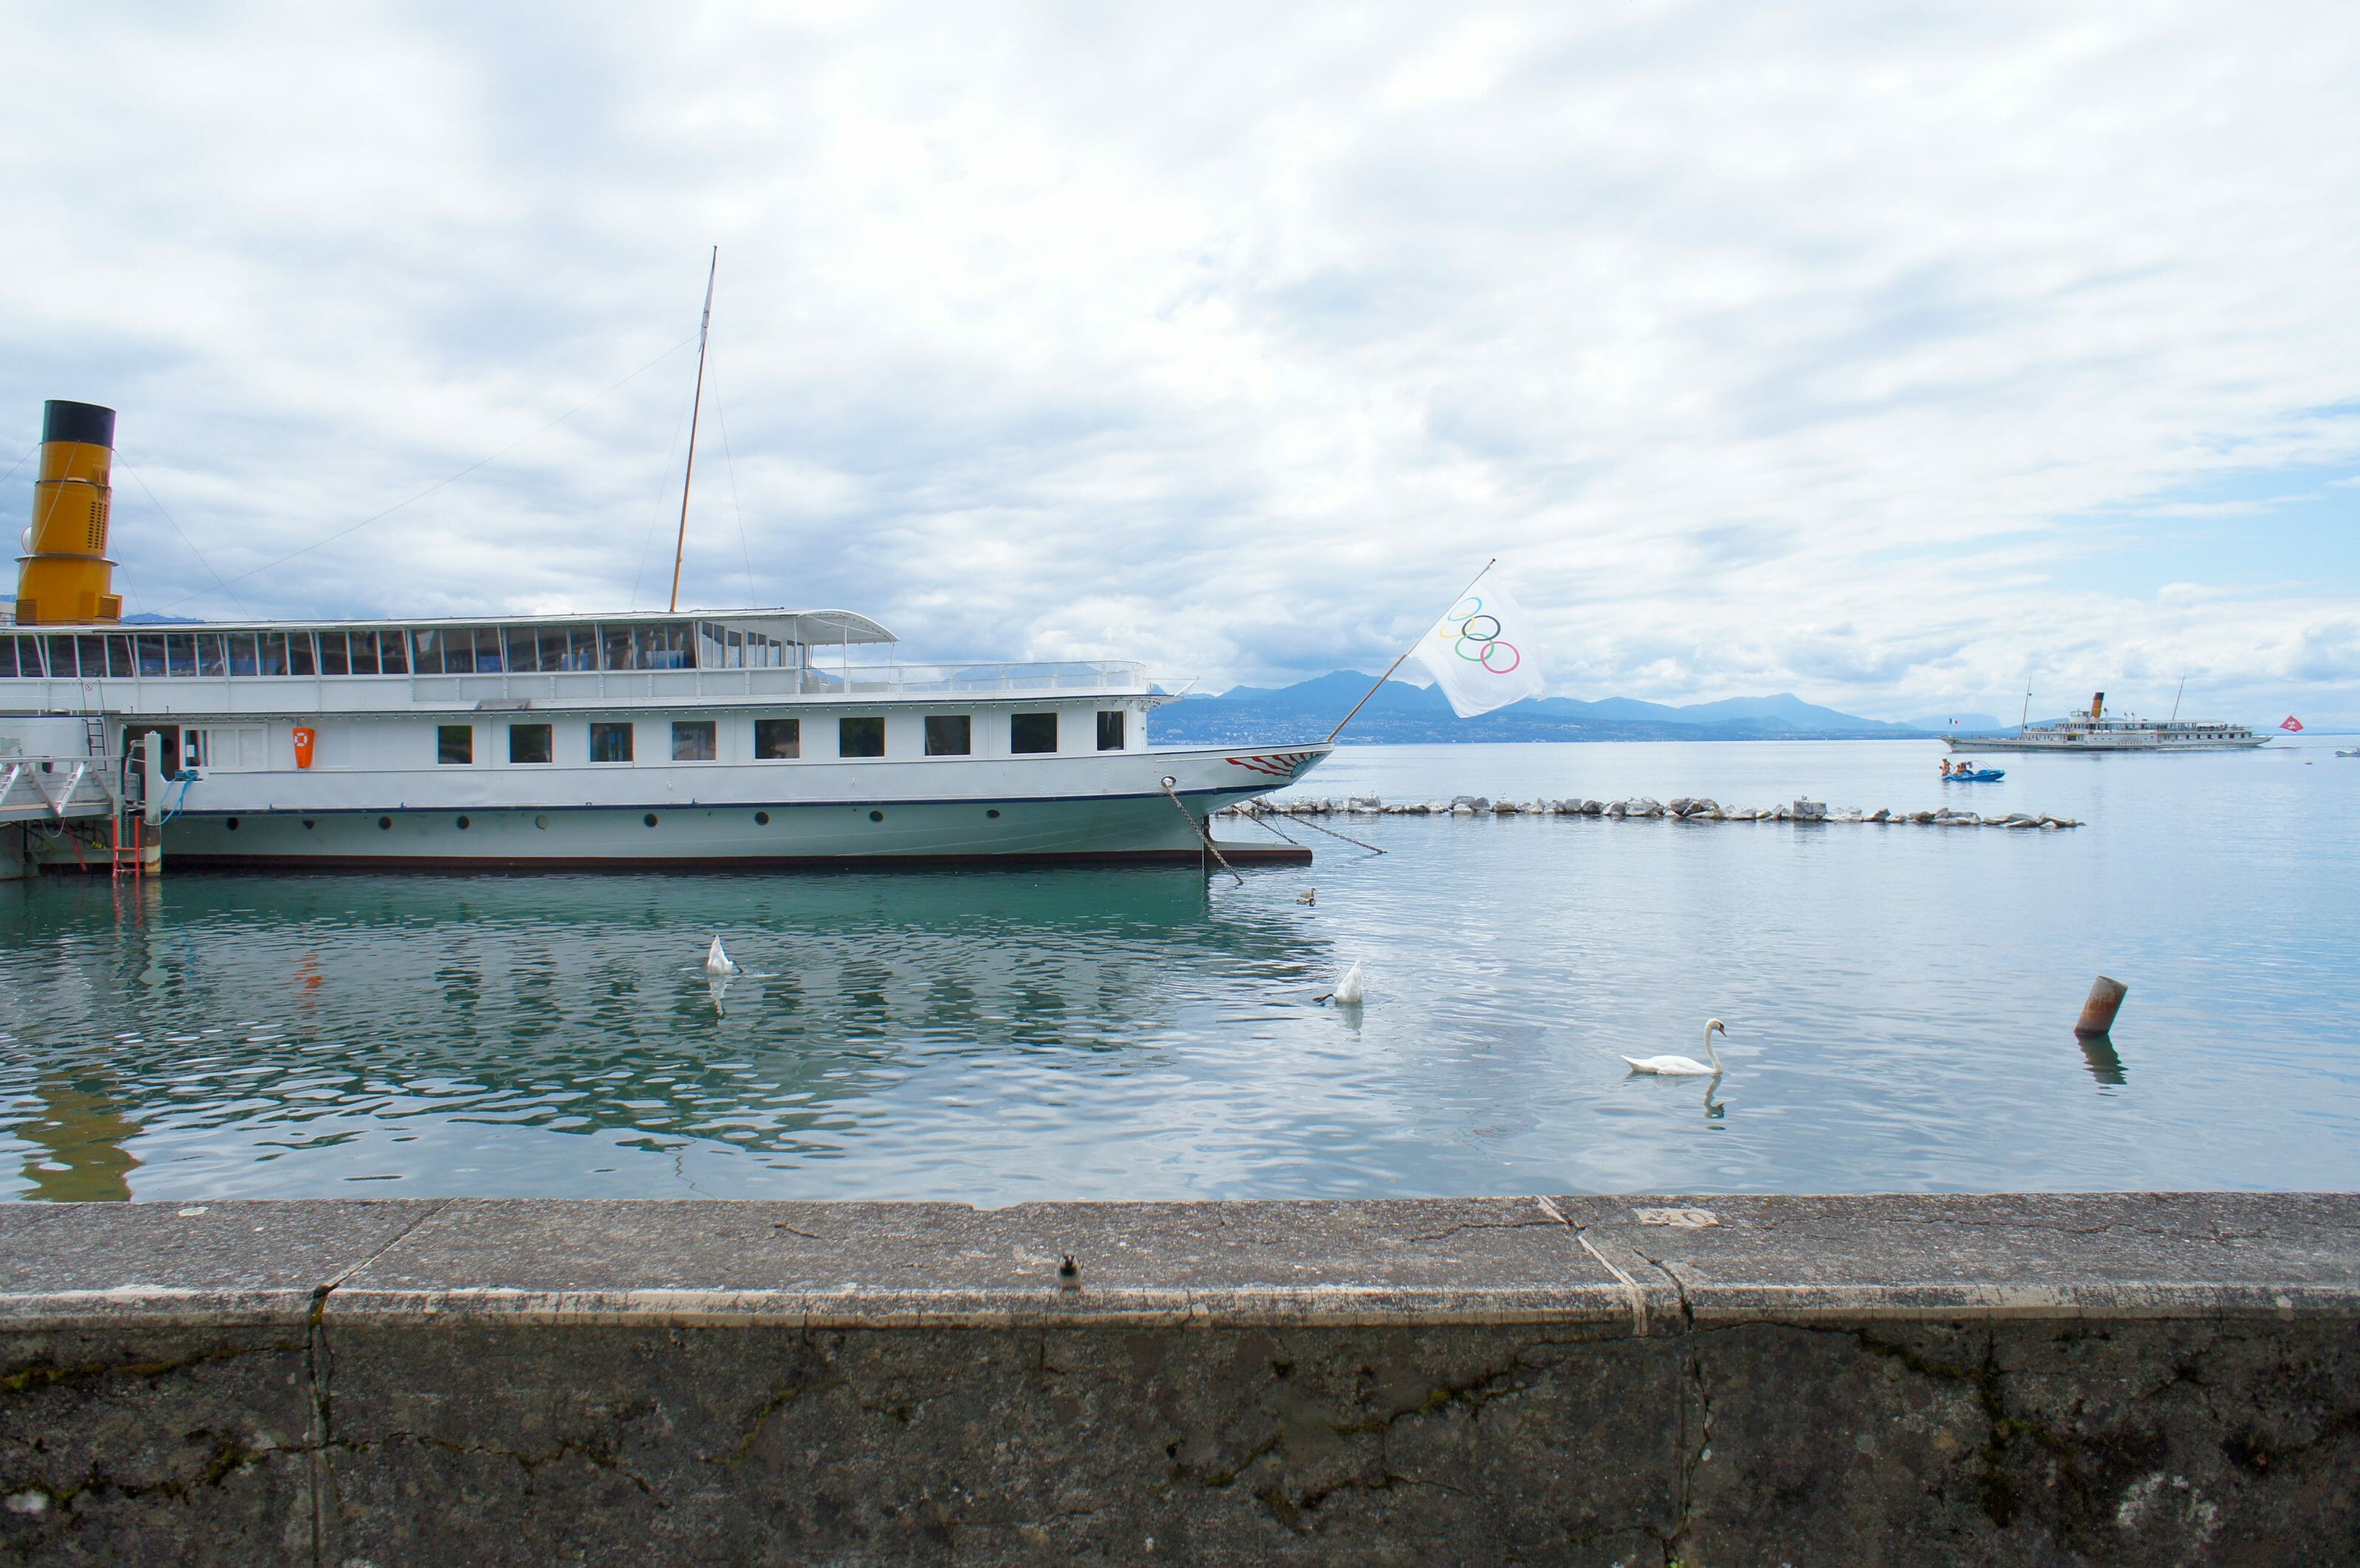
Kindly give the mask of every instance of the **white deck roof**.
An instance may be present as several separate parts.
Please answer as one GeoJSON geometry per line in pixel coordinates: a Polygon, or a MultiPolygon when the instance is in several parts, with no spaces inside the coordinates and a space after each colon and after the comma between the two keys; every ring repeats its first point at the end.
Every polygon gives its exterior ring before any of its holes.
{"type": "Polygon", "coordinates": [[[250,632],[325,630],[428,629],[487,627],[675,624],[702,621],[761,633],[781,641],[819,645],[891,643],[899,639],[874,620],[847,609],[774,609],[588,612],[530,615],[499,614],[391,618],[312,618],[301,620],[81,622],[49,622],[23,625],[0,624],[0,632],[30,635],[111,633],[134,634],[181,631],[250,632]]]}

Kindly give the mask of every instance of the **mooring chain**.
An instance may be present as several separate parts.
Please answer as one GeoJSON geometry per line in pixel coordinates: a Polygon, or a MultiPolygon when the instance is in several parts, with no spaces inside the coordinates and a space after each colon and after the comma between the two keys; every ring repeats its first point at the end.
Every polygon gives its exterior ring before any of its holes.
{"type": "Polygon", "coordinates": [[[1209,852],[1221,868],[1234,878],[1238,886],[1244,885],[1243,877],[1230,866],[1220,853],[1211,836],[1208,820],[1201,822],[1188,812],[1176,792],[1176,777],[1165,774],[1161,781],[1164,791],[1182,815],[1197,832],[1204,850],[1209,852]]]}
{"type": "Polygon", "coordinates": [[[1388,851],[1379,847],[1324,827],[1317,823],[1297,817],[1293,819],[1300,826],[1307,827],[1369,850],[1373,854],[1382,855],[1388,851]]]}
{"type": "Polygon", "coordinates": [[[1243,819],[1253,823],[1274,834],[1284,841],[1300,848],[1300,843],[1270,821],[1263,813],[1239,813],[1243,819]]]}

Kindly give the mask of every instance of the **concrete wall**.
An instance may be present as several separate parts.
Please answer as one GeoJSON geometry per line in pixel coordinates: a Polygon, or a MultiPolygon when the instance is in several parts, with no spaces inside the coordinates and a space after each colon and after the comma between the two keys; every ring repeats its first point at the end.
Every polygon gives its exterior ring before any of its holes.
{"type": "Polygon", "coordinates": [[[2337,1563],[2360,1559],[2360,1200],[2345,1195],[2092,1195],[1981,1198],[1577,1198],[1353,1203],[1023,1206],[520,1201],[23,1205],[0,1210],[0,1558],[30,1563],[1217,1563],[1756,1564],[2337,1563]]]}

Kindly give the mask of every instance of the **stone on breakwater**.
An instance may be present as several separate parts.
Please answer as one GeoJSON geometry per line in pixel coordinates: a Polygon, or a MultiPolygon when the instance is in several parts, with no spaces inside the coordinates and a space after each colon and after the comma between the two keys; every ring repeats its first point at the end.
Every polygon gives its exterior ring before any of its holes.
{"type": "Polygon", "coordinates": [[[1975,1197],[1576,1197],[1345,1203],[1019,1205],[516,1201],[0,1205],[0,1451],[7,1453],[0,1540],[13,1561],[236,1563],[1176,1561],[1216,1564],[1504,1561],[1949,1563],[2339,1562],[2360,1513],[2360,1198],[2348,1194],[2064,1194],[1975,1197]]]}

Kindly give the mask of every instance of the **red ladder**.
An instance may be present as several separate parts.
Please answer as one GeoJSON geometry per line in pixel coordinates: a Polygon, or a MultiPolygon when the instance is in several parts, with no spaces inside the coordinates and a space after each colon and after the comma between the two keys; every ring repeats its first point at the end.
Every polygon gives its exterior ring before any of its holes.
{"type": "Polygon", "coordinates": [[[112,877],[119,879],[127,874],[135,878],[144,875],[143,818],[139,814],[118,811],[114,815],[110,849],[110,869],[112,877]]]}

